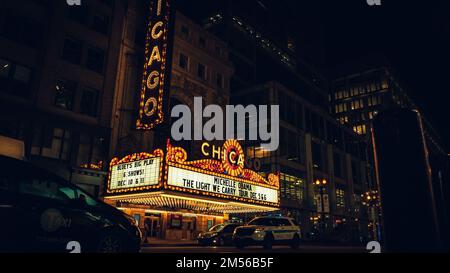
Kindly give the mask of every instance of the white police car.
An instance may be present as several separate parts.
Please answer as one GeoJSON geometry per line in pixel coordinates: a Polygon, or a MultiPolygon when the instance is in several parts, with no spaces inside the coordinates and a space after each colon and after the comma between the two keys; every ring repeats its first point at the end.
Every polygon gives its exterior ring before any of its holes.
{"type": "Polygon", "coordinates": [[[298,248],[300,243],[301,235],[300,227],[292,218],[284,217],[257,217],[244,226],[238,227],[235,230],[233,236],[233,241],[237,248],[242,248],[249,245],[260,245],[267,249],[271,249],[273,245],[277,245],[282,244],[289,245],[293,248],[298,248]]]}

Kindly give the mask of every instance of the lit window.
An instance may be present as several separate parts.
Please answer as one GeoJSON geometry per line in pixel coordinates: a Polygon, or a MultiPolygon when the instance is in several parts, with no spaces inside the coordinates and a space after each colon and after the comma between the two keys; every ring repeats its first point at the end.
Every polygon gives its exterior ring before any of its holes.
{"type": "Polygon", "coordinates": [[[281,184],[280,186],[281,196],[284,198],[300,201],[300,202],[303,200],[304,196],[304,182],[301,178],[290,175],[281,172],[280,177],[281,184]]]}
{"type": "Polygon", "coordinates": [[[345,206],[345,191],[341,189],[336,189],[336,206],[339,208],[344,208],[345,206]]]}
{"type": "Polygon", "coordinates": [[[55,106],[65,109],[70,110],[74,109],[73,108],[73,103],[74,97],[77,87],[77,83],[72,81],[64,80],[61,79],[56,82],[55,89],[55,106]]]}

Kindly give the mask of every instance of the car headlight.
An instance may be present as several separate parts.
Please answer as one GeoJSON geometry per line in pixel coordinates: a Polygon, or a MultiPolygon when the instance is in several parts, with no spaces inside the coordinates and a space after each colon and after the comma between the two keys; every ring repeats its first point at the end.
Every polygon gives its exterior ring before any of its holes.
{"type": "Polygon", "coordinates": [[[260,233],[264,232],[264,228],[259,228],[255,229],[254,233],[260,233]]]}

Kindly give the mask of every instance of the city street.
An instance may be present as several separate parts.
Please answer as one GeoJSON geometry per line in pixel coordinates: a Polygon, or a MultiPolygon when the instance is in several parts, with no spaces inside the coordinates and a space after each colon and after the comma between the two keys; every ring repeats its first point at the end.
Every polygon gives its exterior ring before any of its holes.
{"type": "Polygon", "coordinates": [[[335,246],[311,246],[313,245],[301,246],[295,250],[287,246],[274,246],[272,250],[266,250],[259,246],[253,246],[242,249],[238,249],[232,246],[217,247],[215,246],[196,246],[192,245],[180,246],[161,246],[146,246],[141,248],[141,253],[222,253],[226,254],[231,253],[302,253],[362,253],[367,252],[364,247],[335,246]]]}

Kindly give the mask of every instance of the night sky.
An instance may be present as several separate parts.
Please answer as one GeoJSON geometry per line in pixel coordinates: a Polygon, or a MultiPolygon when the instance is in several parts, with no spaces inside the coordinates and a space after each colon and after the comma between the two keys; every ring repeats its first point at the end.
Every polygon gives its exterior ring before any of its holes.
{"type": "Polygon", "coordinates": [[[258,17],[262,21],[273,25],[268,34],[276,39],[281,34],[288,34],[295,40],[298,54],[303,59],[312,64],[330,79],[341,72],[346,63],[357,63],[366,58],[375,59],[386,58],[394,70],[395,74],[403,87],[440,135],[446,152],[450,152],[450,126],[448,126],[449,108],[446,98],[449,92],[450,66],[450,1],[442,0],[381,0],[382,6],[369,6],[365,0],[254,0],[250,1],[218,0],[199,0],[193,1],[179,0],[178,4],[182,12],[200,19],[212,14],[224,1],[233,2],[240,6],[245,1],[242,9],[251,16],[258,17]],[[191,9],[194,2],[196,9],[191,9]]]}

